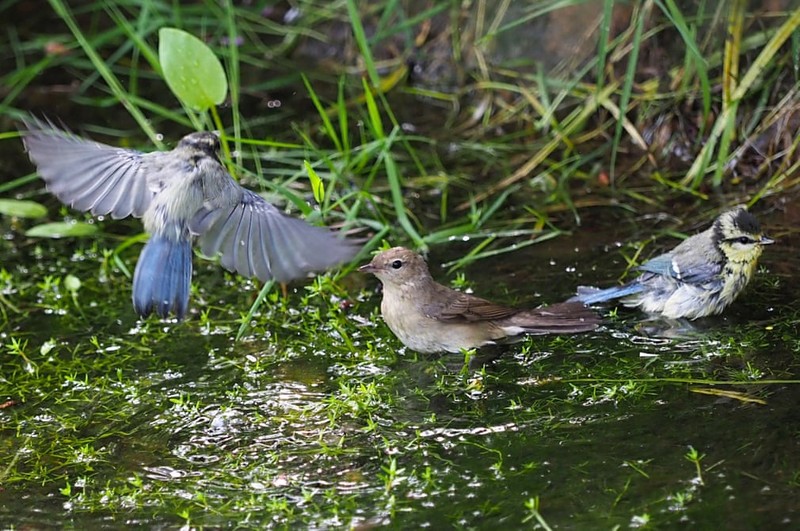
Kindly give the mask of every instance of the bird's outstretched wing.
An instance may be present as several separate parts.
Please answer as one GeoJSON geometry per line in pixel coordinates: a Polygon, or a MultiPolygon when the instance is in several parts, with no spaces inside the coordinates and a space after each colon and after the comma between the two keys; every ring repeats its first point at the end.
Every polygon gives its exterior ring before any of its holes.
{"type": "Polygon", "coordinates": [[[231,202],[227,193],[208,201],[189,223],[190,230],[198,236],[198,242],[204,255],[211,257],[221,254],[221,265],[246,277],[256,277],[263,281],[273,279],[284,282],[304,276],[311,272],[319,272],[350,260],[358,253],[358,246],[327,229],[310,225],[304,221],[286,215],[258,195],[237,185],[232,180],[230,186],[238,187],[237,201],[231,202]]]}
{"type": "Polygon", "coordinates": [[[78,210],[89,211],[96,216],[110,214],[115,220],[129,216],[141,217],[149,205],[154,193],[148,189],[146,177],[140,170],[144,154],[134,150],[118,148],[84,139],[57,127],[48,121],[29,118],[24,120],[23,141],[30,157],[49,190],[64,203],[78,210]]]}
{"type": "Polygon", "coordinates": [[[493,303],[484,299],[468,294],[456,291],[442,286],[443,290],[439,297],[431,297],[438,302],[423,305],[422,310],[428,317],[447,322],[466,322],[485,321],[502,319],[515,314],[518,310],[493,303]]]}

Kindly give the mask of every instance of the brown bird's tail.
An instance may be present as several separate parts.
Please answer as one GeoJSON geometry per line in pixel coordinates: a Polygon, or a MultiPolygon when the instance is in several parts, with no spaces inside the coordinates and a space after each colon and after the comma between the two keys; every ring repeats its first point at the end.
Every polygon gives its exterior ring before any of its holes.
{"type": "Polygon", "coordinates": [[[501,321],[503,326],[516,326],[524,329],[524,333],[533,335],[550,334],[563,334],[592,331],[601,323],[600,317],[593,311],[580,302],[564,302],[529,310],[523,310],[501,321]]]}

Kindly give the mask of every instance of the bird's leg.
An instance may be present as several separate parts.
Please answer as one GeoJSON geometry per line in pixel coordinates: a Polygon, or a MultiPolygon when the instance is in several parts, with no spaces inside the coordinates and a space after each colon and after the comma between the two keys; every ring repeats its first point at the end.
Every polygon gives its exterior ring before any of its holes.
{"type": "Polygon", "coordinates": [[[495,344],[482,346],[475,354],[470,357],[468,364],[469,370],[478,370],[490,364],[504,353],[507,349],[507,345],[495,344]]]}

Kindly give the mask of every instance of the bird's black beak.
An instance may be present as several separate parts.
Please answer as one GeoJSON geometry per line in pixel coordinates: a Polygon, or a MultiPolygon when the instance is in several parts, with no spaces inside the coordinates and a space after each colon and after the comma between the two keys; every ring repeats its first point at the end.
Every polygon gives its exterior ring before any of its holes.
{"type": "Polygon", "coordinates": [[[775,240],[764,235],[763,234],[760,238],[758,243],[762,245],[766,245],[775,243],[775,240]]]}

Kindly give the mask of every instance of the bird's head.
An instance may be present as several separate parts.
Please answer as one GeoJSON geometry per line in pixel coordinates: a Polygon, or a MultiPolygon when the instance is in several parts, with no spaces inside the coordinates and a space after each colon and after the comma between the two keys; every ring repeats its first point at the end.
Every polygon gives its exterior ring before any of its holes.
{"type": "Polygon", "coordinates": [[[732,210],[723,213],[714,221],[714,239],[718,247],[728,260],[736,263],[753,264],[761,255],[764,245],[771,244],[775,241],[763,234],[758,220],[743,207],[738,207],[732,210]]]}
{"type": "Polygon", "coordinates": [[[395,247],[381,252],[374,256],[370,263],[360,267],[358,271],[374,274],[383,284],[398,287],[415,285],[419,283],[432,280],[427,265],[422,257],[418,254],[402,247],[395,247]]]}
{"type": "Polygon", "coordinates": [[[177,148],[193,149],[211,157],[217,158],[220,147],[220,142],[219,138],[215,133],[207,132],[196,132],[185,136],[181,139],[177,148]]]}

